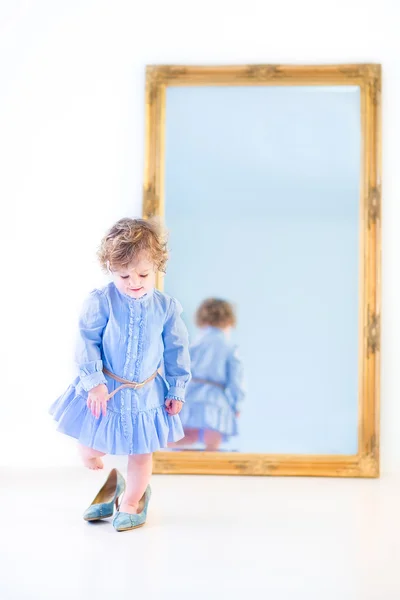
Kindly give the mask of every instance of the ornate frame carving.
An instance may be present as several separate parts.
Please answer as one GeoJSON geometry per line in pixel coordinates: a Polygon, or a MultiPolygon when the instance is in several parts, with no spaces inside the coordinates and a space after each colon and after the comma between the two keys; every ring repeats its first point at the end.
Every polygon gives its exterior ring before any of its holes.
{"type": "Polygon", "coordinates": [[[381,124],[380,120],[381,100],[381,66],[376,64],[331,65],[314,66],[266,65],[216,66],[148,66],[146,76],[146,134],[143,214],[145,218],[155,215],[164,217],[164,138],[166,91],[167,86],[233,85],[237,86],[274,85],[355,85],[361,88],[362,163],[360,209],[360,281],[359,338],[359,404],[358,453],[353,456],[279,455],[195,452],[160,452],[155,455],[155,472],[181,474],[216,474],[357,477],[379,477],[379,412],[380,390],[380,330],[381,228],[380,216],[381,202],[381,124]]]}

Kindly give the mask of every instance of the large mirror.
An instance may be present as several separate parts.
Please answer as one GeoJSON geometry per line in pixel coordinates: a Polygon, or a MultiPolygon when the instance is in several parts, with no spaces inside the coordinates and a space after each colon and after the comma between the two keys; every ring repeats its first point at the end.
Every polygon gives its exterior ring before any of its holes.
{"type": "Polygon", "coordinates": [[[378,174],[380,69],[373,65],[325,67],[254,66],[217,68],[181,67],[150,67],[147,76],[147,155],[144,216],[161,215],[170,234],[171,259],[165,279],[158,281],[162,288],[181,302],[190,336],[193,377],[182,414],[186,438],[155,458],[158,472],[340,475],[374,476],[378,475],[379,257],[380,179],[378,174]]]}

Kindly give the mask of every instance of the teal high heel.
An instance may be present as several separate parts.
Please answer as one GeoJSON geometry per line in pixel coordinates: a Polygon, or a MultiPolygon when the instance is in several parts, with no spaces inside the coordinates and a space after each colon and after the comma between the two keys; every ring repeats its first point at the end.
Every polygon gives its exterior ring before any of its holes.
{"type": "Polygon", "coordinates": [[[112,469],[105,483],[91,504],[84,513],[83,518],[87,521],[94,521],[104,519],[114,515],[114,503],[118,511],[119,499],[125,490],[125,481],[123,477],[117,469],[112,469]]]}
{"type": "Polygon", "coordinates": [[[151,496],[151,489],[149,485],[146,490],[139,503],[138,514],[131,514],[123,512],[117,512],[112,523],[117,532],[126,531],[140,527],[144,525],[146,521],[147,515],[148,506],[151,496]]]}

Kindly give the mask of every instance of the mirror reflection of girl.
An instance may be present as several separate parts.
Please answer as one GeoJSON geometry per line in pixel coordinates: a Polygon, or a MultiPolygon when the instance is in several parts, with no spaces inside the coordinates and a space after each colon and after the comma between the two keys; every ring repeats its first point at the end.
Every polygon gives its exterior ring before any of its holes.
{"type": "Polygon", "coordinates": [[[230,340],[231,331],[236,325],[236,316],[232,305],[226,300],[211,298],[204,301],[197,310],[196,322],[201,331],[198,339],[190,347],[192,379],[187,388],[186,401],[180,414],[185,433],[185,438],[170,446],[176,447],[189,446],[202,441],[207,451],[218,451],[222,443],[237,434],[237,420],[240,414],[240,406],[244,397],[242,364],[238,356],[237,349],[230,340]]]}

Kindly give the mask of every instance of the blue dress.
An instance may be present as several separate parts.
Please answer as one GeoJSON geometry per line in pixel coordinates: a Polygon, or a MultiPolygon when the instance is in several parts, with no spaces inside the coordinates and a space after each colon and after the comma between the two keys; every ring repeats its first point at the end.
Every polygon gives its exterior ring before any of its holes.
{"type": "Polygon", "coordinates": [[[168,443],[182,439],[184,435],[179,415],[169,416],[165,408],[165,399],[170,398],[184,401],[186,385],[190,379],[190,362],[187,330],[181,318],[182,309],[177,301],[156,289],[137,300],[119,292],[113,282],[104,288],[94,290],[84,304],[79,323],[79,337],[76,352],[76,361],[79,367],[79,375],[60,398],[52,405],[50,412],[58,423],[59,431],[75,438],[84,445],[108,454],[121,455],[150,453],[166,447],[168,443]],[[103,366],[112,373],[130,381],[143,382],[162,366],[165,376],[158,374],[155,379],[139,389],[126,388],[116,393],[108,402],[106,415],[96,419],[86,405],[88,392],[100,383],[106,384],[110,393],[121,384],[103,373],[103,366]]]}
{"type": "Polygon", "coordinates": [[[190,347],[191,367],[193,380],[188,385],[186,397],[186,401],[180,414],[184,429],[214,430],[220,432],[225,440],[232,436],[237,435],[237,420],[236,415],[244,398],[243,379],[243,369],[236,347],[230,343],[222,330],[212,327],[207,327],[202,330],[199,339],[190,347]],[[206,380],[211,383],[196,382],[196,379],[206,380]],[[213,383],[221,384],[219,386],[213,385],[213,383]]]}

